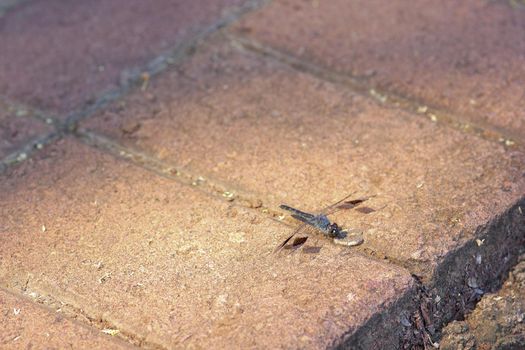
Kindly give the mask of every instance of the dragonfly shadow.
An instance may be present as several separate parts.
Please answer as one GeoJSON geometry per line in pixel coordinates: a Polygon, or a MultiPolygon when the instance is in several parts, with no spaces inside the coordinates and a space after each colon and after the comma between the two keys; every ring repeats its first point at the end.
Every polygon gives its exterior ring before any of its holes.
{"type": "Polygon", "coordinates": [[[303,244],[297,245],[290,244],[286,245],[281,249],[284,249],[290,251],[295,251],[300,248],[302,247],[302,252],[308,254],[316,254],[320,252],[322,247],[320,246],[316,246],[304,245],[304,242],[303,244]]]}
{"type": "Polygon", "coordinates": [[[293,240],[293,242],[282,247],[282,248],[287,250],[294,251],[302,247],[302,251],[305,253],[310,254],[319,253],[321,249],[321,246],[317,246],[305,245],[305,244],[308,239],[307,235],[302,237],[298,237],[293,240]]]}
{"type": "Polygon", "coordinates": [[[303,248],[303,252],[307,254],[316,254],[320,252],[321,248],[320,246],[304,246],[303,248]]]}

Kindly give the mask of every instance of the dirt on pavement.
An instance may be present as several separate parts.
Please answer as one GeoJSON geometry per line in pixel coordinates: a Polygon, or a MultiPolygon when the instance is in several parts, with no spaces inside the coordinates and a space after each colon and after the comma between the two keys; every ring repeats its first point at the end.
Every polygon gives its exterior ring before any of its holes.
{"type": "Polygon", "coordinates": [[[465,350],[514,350],[525,349],[525,254],[520,256],[518,264],[512,269],[502,288],[496,293],[485,295],[466,319],[452,322],[443,330],[443,334],[439,349],[446,350],[460,349],[465,350]]]}

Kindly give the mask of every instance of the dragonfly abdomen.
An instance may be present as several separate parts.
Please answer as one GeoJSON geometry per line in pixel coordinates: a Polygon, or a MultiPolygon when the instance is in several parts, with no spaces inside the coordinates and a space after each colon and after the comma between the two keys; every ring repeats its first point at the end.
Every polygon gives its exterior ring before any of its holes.
{"type": "Polygon", "coordinates": [[[310,218],[314,218],[315,216],[309,213],[307,213],[289,206],[282,204],[284,205],[280,205],[280,208],[291,212],[297,216],[305,218],[305,219],[310,218]]]}

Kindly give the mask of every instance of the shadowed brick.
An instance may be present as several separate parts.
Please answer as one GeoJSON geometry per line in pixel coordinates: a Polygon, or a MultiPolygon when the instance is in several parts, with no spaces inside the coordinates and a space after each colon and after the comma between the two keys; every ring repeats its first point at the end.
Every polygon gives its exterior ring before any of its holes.
{"type": "Polygon", "coordinates": [[[28,2],[18,6],[0,19],[0,45],[2,52],[0,59],[0,93],[25,103],[56,112],[67,113],[98,97],[105,91],[117,87],[122,77],[129,76],[129,72],[179,44],[218,20],[225,9],[241,4],[242,0],[213,0],[181,1],[159,0],[153,4],[139,0],[87,1],[73,1],[46,0],[28,2]]]}
{"type": "Polygon", "coordinates": [[[525,182],[523,175],[524,154],[518,151],[506,150],[500,145],[489,142],[399,110],[382,108],[369,99],[351,93],[340,86],[318,80],[285,67],[219,43],[206,45],[188,62],[152,82],[147,92],[136,92],[83,125],[117,139],[124,144],[146,152],[204,178],[229,183],[231,188],[258,193],[268,207],[274,208],[283,203],[311,210],[322,207],[352,192],[357,196],[376,195],[365,204],[378,211],[367,214],[355,211],[340,212],[336,218],[339,223],[363,231],[365,236],[364,248],[428,272],[448,253],[475,237],[474,232],[516,202],[523,193],[525,182]]]}
{"type": "Polygon", "coordinates": [[[34,161],[11,168],[0,180],[0,209],[5,217],[0,223],[0,282],[13,290],[20,289],[43,300],[52,300],[81,310],[92,319],[101,321],[143,342],[146,346],[216,348],[324,348],[338,343],[351,334],[368,319],[404,295],[411,286],[411,278],[406,270],[367,258],[353,250],[330,244],[323,246],[319,254],[272,254],[273,248],[290,232],[288,227],[245,209],[203,194],[192,188],[161,177],[66,138],[36,154],[34,161]]]}
{"type": "Polygon", "coordinates": [[[508,1],[487,1],[479,0],[457,1],[419,1],[408,6],[404,0],[387,1],[377,0],[347,1],[343,0],[321,1],[282,0],[273,2],[262,10],[248,17],[237,26],[237,32],[301,58],[359,78],[363,82],[412,98],[425,104],[449,110],[482,125],[489,123],[518,137],[525,136],[525,35],[525,10],[511,6],[508,1]]]}

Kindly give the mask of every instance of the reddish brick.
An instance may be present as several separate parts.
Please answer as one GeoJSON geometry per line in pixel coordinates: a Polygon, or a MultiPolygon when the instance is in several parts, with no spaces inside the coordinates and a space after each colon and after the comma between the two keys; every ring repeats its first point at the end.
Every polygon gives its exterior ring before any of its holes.
{"type": "Polygon", "coordinates": [[[99,331],[63,317],[61,314],[40,305],[35,304],[25,297],[17,296],[0,289],[0,326],[2,330],[0,334],[0,348],[5,349],[63,349],[67,348],[84,349],[127,349],[134,347],[116,339],[112,339],[99,331]]]}
{"type": "Polygon", "coordinates": [[[0,179],[0,209],[4,215],[0,229],[0,281],[12,289],[23,289],[27,294],[81,310],[92,319],[103,321],[147,344],[167,347],[228,348],[326,348],[354,331],[373,315],[403,296],[411,286],[411,278],[406,270],[367,258],[354,250],[331,244],[324,245],[318,254],[272,254],[273,248],[289,233],[289,228],[262,216],[258,212],[241,208],[154,174],[70,140],[63,140],[39,152],[33,162],[22,163],[0,179]]]}
{"type": "Polygon", "coordinates": [[[472,239],[477,228],[487,223],[519,199],[525,190],[524,153],[505,150],[502,146],[395,109],[382,108],[369,99],[349,92],[344,87],[321,81],[247,53],[241,53],[226,45],[210,44],[202,48],[192,60],[152,82],[148,91],[133,94],[86,123],[87,127],[117,139],[122,143],[153,155],[194,174],[199,174],[211,181],[229,183],[231,188],[257,193],[271,209],[283,202],[306,209],[317,209],[355,190],[357,196],[377,195],[366,203],[378,211],[366,215],[358,212],[341,212],[336,217],[339,222],[363,231],[365,235],[364,248],[405,263],[427,269],[439,263],[447,253],[472,239]]]}
{"type": "Polygon", "coordinates": [[[412,98],[422,103],[452,111],[482,125],[489,123],[511,134],[525,136],[525,40],[525,10],[514,8],[506,1],[451,0],[441,1],[424,0],[408,5],[404,0],[387,1],[373,0],[348,1],[344,0],[322,1],[282,0],[273,2],[261,11],[253,14],[240,23],[237,28],[238,32],[308,61],[315,62],[331,69],[358,77],[365,83],[412,98]]]}
{"type": "Polygon", "coordinates": [[[233,5],[241,4],[242,0],[209,0],[185,1],[159,0],[153,4],[139,0],[89,1],[74,1],[44,0],[28,2],[17,7],[0,19],[0,45],[2,52],[0,59],[0,93],[44,109],[67,113],[106,91],[117,86],[122,72],[143,65],[148,61],[185,40],[218,20],[222,11],[233,5]]]}
{"type": "Polygon", "coordinates": [[[43,136],[52,130],[50,126],[31,117],[31,113],[35,113],[27,108],[13,106],[1,100],[0,101],[0,160],[16,150],[20,147],[34,140],[39,136],[43,136]]]}

